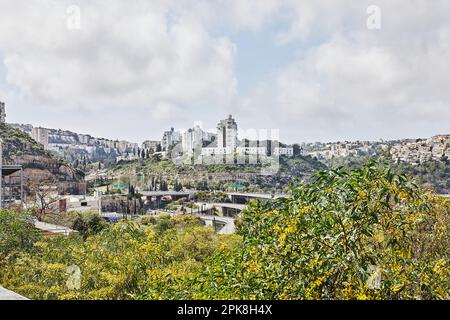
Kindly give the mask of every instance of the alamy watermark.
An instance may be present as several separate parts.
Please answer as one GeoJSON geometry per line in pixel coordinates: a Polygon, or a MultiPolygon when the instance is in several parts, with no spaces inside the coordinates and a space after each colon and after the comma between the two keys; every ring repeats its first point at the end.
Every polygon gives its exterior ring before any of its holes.
{"type": "Polygon", "coordinates": [[[369,30],[381,30],[382,26],[382,12],[381,7],[380,7],[376,5],[370,5],[367,9],[366,11],[368,15],[366,25],[369,30]]]}
{"type": "Polygon", "coordinates": [[[237,129],[227,129],[214,131],[214,129],[204,131],[201,127],[201,122],[197,122],[193,129],[186,130],[182,135],[192,135],[190,136],[185,136],[178,142],[174,143],[170,150],[166,150],[169,157],[175,164],[182,165],[216,165],[220,164],[237,165],[252,165],[259,166],[261,175],[274,175],[279,171],[280,165],[280,156],[286,155],[293,156],[293,147],[282,147],[279,141],[280,137],[279,129],[239,129],[239,140],[237,136],[237,129]],[[218,132],[213,140],[203,139],[203,135],[213,135],[208,132],[218,132]]]}
{"type": "Polygon", "coordinates": [[[70,290],[80,290],[81,286],[81,279],[82,275],[81,270],[78,266],[74,265],[67,267],[66,274],[68,277],[66,283],[67,288],[70,290]]]}
{"type": "Polygon", "coordinates": [[[67,16],[66,23],[68,30],[80,30],[81,28],[81,8],[76,5],[72,5],[67,8],[66,12],[67,16]]]}
{"type": "Polygon", "coordinates": [[[370,265],[367,271],[367,272],[369,276],[366,284],[369,289],[378,290],[382,289],[381,288],[381,284],[382,276],[381,270],[378,266],[374,265],[370,265]]]}

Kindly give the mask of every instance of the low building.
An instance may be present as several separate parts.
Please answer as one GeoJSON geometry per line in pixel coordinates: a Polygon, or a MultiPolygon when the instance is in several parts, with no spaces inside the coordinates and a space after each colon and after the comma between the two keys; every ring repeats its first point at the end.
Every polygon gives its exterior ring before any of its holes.
{"type": "Polygon", "coordinates": [[[239,155],[264,155],[268,152],[267,151],[265,147],[237,147],[236,149],[236,153],[239,155]]]}
{"type": "Polygon", "coordinates": [[[204,156],[223,155],[233,154],[234,152],[234,150],[232,148],[228,147],[222,148],[224,147],[205,147],[207,148],[202,148],[202,150],[201,154],[204,156]]]}
{"type": "Polygon", "coordinates": [[[147,140],[142,143],[142,149],[146,150],[151,149],[154,151],[156,151],[158,147],[159,146],[161,145],[161,141],[151,140],[147,140]]]}
{"type": "Polygon", "coordinates": [[[275,147],[273,151],[273,155],[278,156],[285,156],[290,157],[294,156],[294,148],[292,147],[275,147]]]}

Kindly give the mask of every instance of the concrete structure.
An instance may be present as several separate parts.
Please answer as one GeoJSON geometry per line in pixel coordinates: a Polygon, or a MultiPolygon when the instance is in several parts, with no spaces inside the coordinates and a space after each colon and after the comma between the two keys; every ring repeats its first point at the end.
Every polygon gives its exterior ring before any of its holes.
{"type": "Polygon", "coordinates": [[[0,101],[0,123],[5,123],[6,119],[5,103],[4,103],[0,101]]]}
{"type": "Polygon", "coordinates": [[[234,219],[229,217],[208,216],[206,215],[197,215],[201,218],[200,219],[204,221],[207,226],[212,226],[218,234],[225,234],[229,235],[235,233],[235,226],[234,219]]]}
{"type": "Polygon", "coordinates": [[[23,170],[22,166],[6,165],[3,164],[3,142],[0,137],[0,208],[4,207],[6,203],[7,204],[15,204],[17,198],[16,194],[19,193],[20,206],[23,208],[23,170]],[[13,175],[20,171],[20,184],[15,184],[14,182],[13,175]]]}
{"type": "Polygon", "coordinates": [[[160,209],[163,203],[162,198],[165,197],[170,197],[172,201],[175,201],[184,198],[190,200],[194,198],[194,192],[187,192],[167,191],[144,191],[139,193],[146,198],[146,205],[153,209],[160,209]]]}
{"type": "Polygon", "coordinates": [[[211,205],[216,208],[221,210],[223,216],[226,217],[230,217],[234,218],[238,216],[238,215],[248,206],[244,204],[226,203],[213,203],[209,205],[211,205]]]}
{"type": "Polygon", "coordinates": [[[0,182],[0,207],[5,207],[17,204],[20,204],[20,207],[23,207],[23,200],[24,190],[23,183],[24,179],[23,174],[23,170],[22,166],[16,165],[4,165],[0,164],[1,177],[0,182]]]}
{"type": "Polygon", "coordinates": [[[233,203],[238,204],[246,204],[250,201],[255,199],[266,200],[275,200],[281,198],[285,198],[288,196],[284,194],[275,194],[253,193],[239,193],[235,192],[233,193],[227,193],[227,194],[233,203]]]}
{"type": "Polygon", "coordinates": [[[230,148],[233,150],[235,150],[238,144],[238,140],[237,137],[238,133],[238,129],[237,124],[231,115],[226,119],[220,121],[217,127],[217,148],[230,148]]]}
{"type": "Polygon", "coordinates": [[[76,233],[77,231],[71,229],[66,227],[37,221],[35,221],[35,228],[39,230],[45,234],[52,235],[63,235],[67,236],[72,233],[76,233]]]}
{"type": "Polygon", "coordinates": [[[16,293],[1,287],[0,288],[0,299],[1,301],[16,300],[30,300],[16,293]]]}
{"type": "Polygon", "coordinates": [[[45,149],[48,149],[49,147],[49,130],[44,128],[38,127],[32,129],[32,138],[37,142],[43,145],[45,149]]]}

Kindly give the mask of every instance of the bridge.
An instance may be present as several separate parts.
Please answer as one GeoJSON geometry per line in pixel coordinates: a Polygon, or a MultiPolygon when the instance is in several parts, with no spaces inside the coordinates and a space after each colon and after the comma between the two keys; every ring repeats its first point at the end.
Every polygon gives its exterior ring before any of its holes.
{"type": "Polygon", "coordinates": [[[194,192],[188,191],[184,192],[180,191],[144,191],[140,192],[140,194],[145,197],[146,197],[147,201],[151,203],[152,208],[161,208],[161,204],[163,196],[164,197],[170,197],[172,201],[175,201],[184,198],[188,198],[186,199],[190,200],[194,198],[194,192]]]}
{"type": "Polygon", "coordinates": [[[232,193],[227,193],[233,203],[244,204],[245,204],[252,200],[258,199],[263,200],[275,200],[281,198],[285,198],[288,196],[285,194],[278,194],[256,193],[248,193],[230,192],[232,193]]]}
{"type": "Polygon", "coordinates": [[[186,197],[191,197],[195,194],[194,193],[193,191],[187,191],[185,192],[181,191],[143,191],[138,193],[146,197],[162,197],[167,196],[179,198],[186,197]]]}
{"type": "Polygon", "coordinates": [[[206,204],[210,209],[215,208],[220,208],[224,217],[235,217],[241,213],[241,212],[248,206],[243,204],[229,203],[208,203],[206,204]]]}
{"type": "Polygon", "coordinates": [[[234,218],[228,217],[211,216],[205,215],[195,215],[197,216],[204,221],[205,221],[206,225],[213,226],[217,233],[220,234],[224,234],[228,235],[236,233],[235,232],[235,227],[234,218]]]}

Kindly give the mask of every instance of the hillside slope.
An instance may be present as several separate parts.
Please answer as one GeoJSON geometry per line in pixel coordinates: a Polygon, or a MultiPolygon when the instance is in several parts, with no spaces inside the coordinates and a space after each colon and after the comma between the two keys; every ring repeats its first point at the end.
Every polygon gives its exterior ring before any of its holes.
{"type": "Polygon", "coordinates": [[[43,146],[35,141],[27,134],[6,124],[0,124],[0,136],[3,141],[3,158],[4,164],[18,164],[23,165],[26,177],[33,180],[52,179],[57,181],[74,182],[80,182],[82,179],[82,174],[76,171],[63,161],[55,157],[49,152],[45,150],[43,146]]]}
{"type": "Polygon", "coordinates": [[[147,183],[152,179],[163,180],[167,182],[169,186],[173,186],[177,182],[188,188],[192,187],[197,188],[206,186],[214,190],[224,189],[231,184],[237,183],[243,185],[247,191],[264,191],[281,190],[287,187],[289,183],[295,182],[295,179],[308,180],[312,175],[318,171],[326,169],[326,166],[320,162],[309,157],[304,157],[298,156],[294,158],[280,158],[280,167],[277,173],[272,175],[267,175],[263,174],[264,168],[262,165],[215,164],[209,165],[196,165],[176,164],[168,160],[159,161],[154,159],[139,160],[132,162],[119,162],[111,171],[111,175],[118,177],[131,177],[142,173],[147,183]]]}

